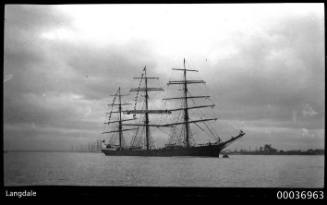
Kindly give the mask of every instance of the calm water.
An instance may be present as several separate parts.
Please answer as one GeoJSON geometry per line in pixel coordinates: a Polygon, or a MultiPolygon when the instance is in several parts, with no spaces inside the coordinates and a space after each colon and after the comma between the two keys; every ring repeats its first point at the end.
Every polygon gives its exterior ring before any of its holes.
{"type": "Polygon", "coordinates": [[[69,153],[23,152],[10,152],[4,154],[5,185],[75,185],[108,186],[174,186],[211,187],[323,187],[324,175],[324,156],[265,156],[233,155],[227,158],[165,157],[108,157],[100,153],[69,153]]]}

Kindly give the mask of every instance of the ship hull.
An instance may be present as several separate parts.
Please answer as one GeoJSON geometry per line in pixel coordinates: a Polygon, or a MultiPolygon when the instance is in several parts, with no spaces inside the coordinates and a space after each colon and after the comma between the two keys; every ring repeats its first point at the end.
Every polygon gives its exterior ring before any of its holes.
{"type": "Polygon", "coordinates": [[[222,149],[222,146],[216,145],[207,145],[209,146],[204,146],[185,148],[187,147],[170,148],[166,148],[147,150],[135,150],[127,149],[115,150],[103,149],[102,151],[105,155],[110,156],[148,156],[159,157],[180,156],[191,156],[212,157],[219,157],[219,155],[222,149]]]}

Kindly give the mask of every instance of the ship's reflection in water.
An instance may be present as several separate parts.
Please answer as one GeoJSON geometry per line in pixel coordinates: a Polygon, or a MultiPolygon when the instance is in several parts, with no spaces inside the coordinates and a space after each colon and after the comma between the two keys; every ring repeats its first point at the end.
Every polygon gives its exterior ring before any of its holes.
{"type": "Polygon", "coordinates": [[[99,153],[21,152],[9,152],[4,154],[5,185],[79,185],[102,186],[179,186],[202,187],[323,187],[324,175],[324,156],[272,156],[230,155],[230,158],[225,159],[221,158],[189,157],[136,157],[122,156],[109,157],[99,153]]]}

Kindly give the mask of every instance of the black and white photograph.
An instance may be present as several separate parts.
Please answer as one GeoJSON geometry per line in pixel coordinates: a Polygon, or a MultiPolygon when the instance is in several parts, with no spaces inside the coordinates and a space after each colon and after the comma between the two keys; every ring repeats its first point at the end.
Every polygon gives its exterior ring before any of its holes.
{"type": "MultiPolygon", "coordinates": [[[[15,187],[51,186],[97,187],[222,188],[277,188],[324,189],[325,151],[325,20],[323,3],[207,3],[177,4],[4,4],[3,105],[3,141],[4,185],[14,191],[6,191],[6,197],[32,197],[39,194],[28,189],[23,192],[15,191],[15,187]]],[[[323,198],[323,192],[314,194],[307,192],[298,197],[323,198]]],[[[293,197],[289,194],[276,193],[277,198],[293,197]]]]}

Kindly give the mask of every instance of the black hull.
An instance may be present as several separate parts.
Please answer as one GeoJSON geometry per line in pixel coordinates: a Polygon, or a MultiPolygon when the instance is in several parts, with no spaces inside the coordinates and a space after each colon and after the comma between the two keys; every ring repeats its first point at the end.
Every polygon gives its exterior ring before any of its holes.
{"type": "Polygon", "coordinates": [[[165,148],[149,150],[135,150],[127,149],[115,150],[103,149],[102,151],[105,155],[110,156],[149,156],[158,157],[179,156],[191,156],[212,157],[219,157],[219,155],[223,147],[219,145],[209,145],[207,146],[203,146],[186,148],[182,147],[174,148],[165,148]]]}

